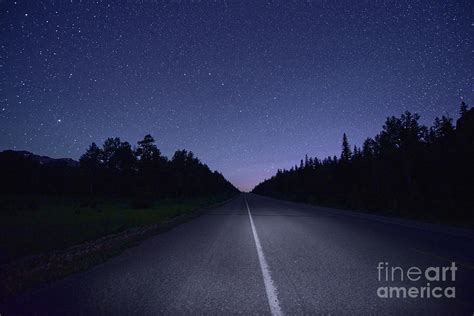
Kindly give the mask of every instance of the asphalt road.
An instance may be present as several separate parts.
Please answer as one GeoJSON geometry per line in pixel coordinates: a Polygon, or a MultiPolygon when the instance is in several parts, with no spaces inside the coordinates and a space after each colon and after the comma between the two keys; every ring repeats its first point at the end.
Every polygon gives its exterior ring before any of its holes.
{"type": "MultiPolygon", "coordinates": [[[[238,198],[168,232],[158,235],[94,268],[15,298],[0,307],[0,315],[22,314],[145,315],[168,314],[346,314],[443,314],[474,315],[474,254],[473,239],[344,215],[324,209],[270,199],[250,194],[242,194],[238,198]],[[424,271],[429,267],[450,267],[452,261],[456,262],[455,281],[431,281],[429,287],[455,287],[455,298],[380,298],[377,293],[379,287],[427,287],[424,271]],[[405,270],[413,266],[419,268],[423,275],[419,281],[399,280],[400,272],[396,270],[397,281],[384,281],[385,270],[380,270],[382,281],[378,280],[378,262],[387,262],[389,266],[398,266],[405,270]]],[[[446,278],[452,277],[452,270],[446,270],[446,278]]],[[[432,270],[428,276],[435,277],[432,270]]]]}

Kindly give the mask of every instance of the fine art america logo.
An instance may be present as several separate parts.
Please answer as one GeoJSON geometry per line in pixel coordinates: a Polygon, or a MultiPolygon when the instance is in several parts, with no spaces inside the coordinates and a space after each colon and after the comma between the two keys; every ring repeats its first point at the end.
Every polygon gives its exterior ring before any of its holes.
{"type": "Polygon", "coordinates": [[[455,286],[448,286],[450,283],[455,282],[457,268],[455,262],[451,262],[451,266],[432,266],[425,268],[421,268],[413,266],[406,269],[399,266],[392,266],[387,262],[379,262],[377,267],[378,273],[378,281],[383,282],[385,286],[380,286],[377,290],[378,297],[383,298],[455,298],[455,286]],[[403,286],[392,286],[390,285],[398,285],[401,284],[403,286]]]}

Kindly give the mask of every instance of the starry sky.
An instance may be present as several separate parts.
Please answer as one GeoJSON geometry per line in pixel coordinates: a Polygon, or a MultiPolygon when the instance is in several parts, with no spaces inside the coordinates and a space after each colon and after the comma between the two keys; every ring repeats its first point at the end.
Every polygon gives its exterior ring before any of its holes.
{"type": "Polygon", "coordinates": [[[78,159],[91,142],[102,143],[105,138],[117,136],[133,144],[150,132],[164,154],[170,157],[175,150],[185,148],[191,150],[212,169],[217,169],[241,190],[248,190],[280,168],[289,168],[306,155],[322,157],[340,153],[342,134],[347,133],[351,144],[361,145],[364,139],[379,132],[387,115],[399,115],[406,110],[420,113],[423,124],[430,124],[435,117],[447,113],[456,118],[461,98],[472,106],[472,1],[309,1],[153,0],[103,1],[17,1],[1,0],[0,8],[0,149],[28,150],[37,154],[78,159]]]}

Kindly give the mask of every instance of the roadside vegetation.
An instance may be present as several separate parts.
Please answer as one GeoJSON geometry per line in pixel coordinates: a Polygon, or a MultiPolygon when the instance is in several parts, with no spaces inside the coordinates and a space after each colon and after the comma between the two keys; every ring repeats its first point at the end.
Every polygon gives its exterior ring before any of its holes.
{"type": "Polygon", "coordinates": [[[406,112],[399,117],[388,117],[381,132],[373,138],[366,139],[361,147],[351,147],[345,133],[342,138],[342,151],[340,157],[335,156],[322,159],[307,156],[297,165],[288,170],[278,170],[277,174],[257,185],[252,192],[273,197],[335,207],[347,208],[394,216],[413,218],[433,222],[459,225],[474,228],[474,108],[470,108],[462,101],[459,119],[454,124],[452,119],[447,116],[435,119],[433,126],[427,127],[419,123],[419,115],[406,112]]]}
{"type": "Polygon", "coordinates": [[[117,138],[107,138],[101,148],[93,142],[78,162],[70,159],[56,159],[38,156],[28,152],[6,151],[0,153],[0,250],[0,263],[4,263],[23,256],[61,249],[110,234],[118,233],[129,228],[160,223],[182,214],[226,200],[238,193],[237,189],[218,172],[212,171],[189,151],[179,149],[170,160],[162,155],[151,135],[147,135],[134,146],[117,138]]]}
{"type": "Polygon", "coordinates": [[[118,199],[102,198],[90,199],[54,196],[29,195],[25,196],[19,195],[2,196],[2,209],[0,213],[0,239],[1,251],[0,264],[22,256],[42,253],[62,249],[88,241],[97,239],[103,236],[119,233],[130,228],[162,223],[167,221],[179,215],[187,214],[201,208],[218,203],[230,198],[230,194],[222,194],[217,196],[176,199],[169,199],[155,200],[148,208],[136,208],[132,199],[118,199]]]}

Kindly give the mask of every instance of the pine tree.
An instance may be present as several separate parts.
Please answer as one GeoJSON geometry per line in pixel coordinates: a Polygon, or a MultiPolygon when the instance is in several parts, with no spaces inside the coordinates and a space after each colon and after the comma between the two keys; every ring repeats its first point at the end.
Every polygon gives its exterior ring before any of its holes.
{"type": "Polygon", "coordinates": [[[465,115],[467,113],[468,107],[464,101],[464,99],[461,103],[460,112],[461,117],[465,115]]]}
{"type": "Polygon", "coordinates": [[[135,153],[137,157],[138,158],[143,162],[147,162],[159,160],[161,158],[161,154],[160,150],[156,147],[154,138],[149,134],[145,136],[143,140],[137,142],[138,146],[138,147],[135,153]]]}
{"type": "Polygon", "coordinates": [[[352,156],[352,152],[346,135],[344,132],[343,137],[342,148],[341,159],[341,160],[346,162],[351,160],[352,156]]]}
{"type": "Polygon", "coordinates": [[[89,147],[85,153],[81,156],[79,161],[80,161],[81,166],[89,169],[93,169],[98,168],[101,166],[103,153],[101,149],[93,142],[89,147]]]}

